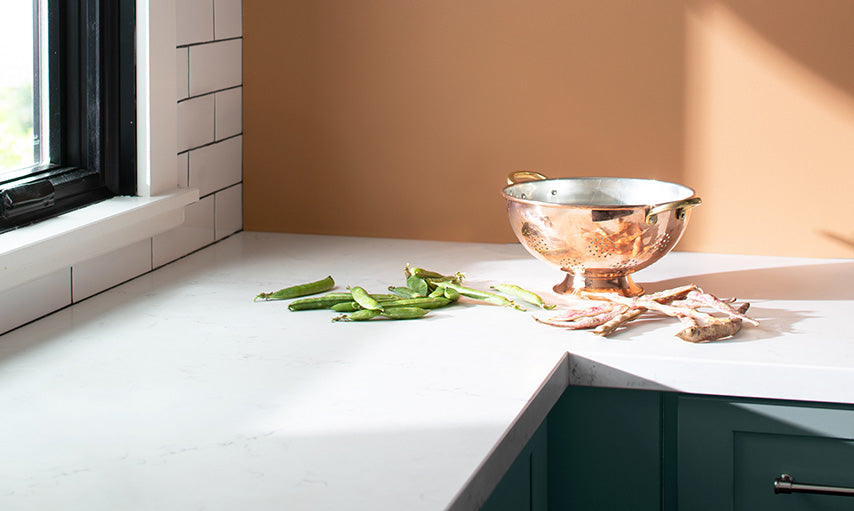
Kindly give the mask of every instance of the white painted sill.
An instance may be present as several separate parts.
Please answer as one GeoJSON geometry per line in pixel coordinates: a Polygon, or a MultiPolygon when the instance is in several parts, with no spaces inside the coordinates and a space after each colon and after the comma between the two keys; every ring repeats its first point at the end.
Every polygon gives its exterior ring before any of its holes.
{"type": "Polygon", "coordinates": [[[151,197],[127,196],[116,197],[16,230],[0,234],[0,292],[56,271],[153,236],[179,226],[184,222],[184,207],[199,200],[198,189],[178,189],[173,192],[151,197]]]}

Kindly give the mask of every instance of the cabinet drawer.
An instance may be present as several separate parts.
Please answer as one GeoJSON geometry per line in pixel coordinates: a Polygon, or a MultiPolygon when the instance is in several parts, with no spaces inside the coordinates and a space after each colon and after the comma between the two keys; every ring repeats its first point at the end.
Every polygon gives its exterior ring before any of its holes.
{"type": "Polygon", "coordinates": [[[819,495],[799,493],[787,494],[773,494],[773,479],[782,474],[791,474],[796,482],[854,488],[854,443],[850,440],[807,435],[787,435],[740,431],[735,431],[733,435],[733,456],[734,478],[733,493],[735,509],[774,509],[782,511],[812,509],[828,510],[835,509],[854,509],[854,497],[819,495]]]}
{"type": "Polygon", "coordinates": [[[678,407],[677,447],[678,467],[678,508],[697,510],[819,510],[854,509],[854,497],[806,494],[775,494],[773,488],[774,479],[782,474],[793,475],[795,482],[854,488],[854,408],[847,406],[832,406],[751,400],[740,400],[680,395],[678,407]]]}

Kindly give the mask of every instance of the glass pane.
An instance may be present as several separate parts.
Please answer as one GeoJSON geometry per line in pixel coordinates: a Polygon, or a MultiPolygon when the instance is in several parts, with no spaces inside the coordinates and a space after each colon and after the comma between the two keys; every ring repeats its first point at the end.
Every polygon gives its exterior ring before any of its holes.
{"type": "Polygon", "coordinates": [[[13,171],[38,164],[40,159],[37,113],[39,109],[38,100],[38,37],[37,24],[38,8],[36,2],[29,0],[1,0],[0,5],[0,177],[8,177],[13,171]]]}

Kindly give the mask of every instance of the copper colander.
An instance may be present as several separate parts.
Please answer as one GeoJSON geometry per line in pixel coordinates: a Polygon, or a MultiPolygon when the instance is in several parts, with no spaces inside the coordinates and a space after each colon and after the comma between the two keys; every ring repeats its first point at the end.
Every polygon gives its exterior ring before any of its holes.
{"type": "Polygon", "coordinates": [[[616,292],[626,296],[636,296],[643,293],[642,287],[632,281],[630,274],[654,263],[675,246],[685,230],[692,208],[702,203],[692,189],[682,185],[649,179],[590,177],[550,179],[536,172],[521,171],[510,174],[503,192],[511,227],[523,246],[535,257],[559,268],[567,273],[565,280],[553,288],[557,292],[581,297],[603,292],[616,292]]]}

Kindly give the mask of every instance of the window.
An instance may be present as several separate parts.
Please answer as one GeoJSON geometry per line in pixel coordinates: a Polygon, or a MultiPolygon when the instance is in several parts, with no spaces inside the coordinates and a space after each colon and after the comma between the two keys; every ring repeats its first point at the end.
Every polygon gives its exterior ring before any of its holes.
{"type": "Polygon", "coordinates": [[[34,11],[35,4],[26,2],[7,2],[0,9],[0,60],[2,67],[0,74],[0,170],[5,176],[14,172],[18,173],[41,162],[40,146],[39,142],[42,138],[37,125],[39,107],[36,103],[39,99],[40,88],[39,79],[43,74],[39,72],[37,29],[38,11],[34,11]],[[29,47],[22,47],[22,42],[30,42],[29,47]]]}
{"type": "Polygon", "coordinates": [[[130,195],[136,193],[135,0],[14,0],[0,4],[0,123],[0,233],[116,195],[130,195]]]}

